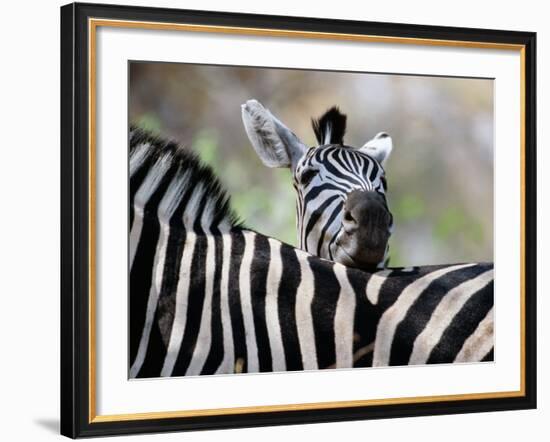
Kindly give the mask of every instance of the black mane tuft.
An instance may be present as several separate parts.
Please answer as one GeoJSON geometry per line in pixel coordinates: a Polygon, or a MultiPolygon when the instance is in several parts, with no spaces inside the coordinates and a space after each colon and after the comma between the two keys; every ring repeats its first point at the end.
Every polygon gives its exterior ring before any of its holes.
{"type": "Polygon", "coordinates": [[[342,114],[337,106],[334,106],[327,110],[318,120],[312,119],[312,125],[317,141],[320,145],[335,144],[344,145],[344,140],[343,140],[346,128],[346,122],[347,118],[345,114],[342,114]]]}

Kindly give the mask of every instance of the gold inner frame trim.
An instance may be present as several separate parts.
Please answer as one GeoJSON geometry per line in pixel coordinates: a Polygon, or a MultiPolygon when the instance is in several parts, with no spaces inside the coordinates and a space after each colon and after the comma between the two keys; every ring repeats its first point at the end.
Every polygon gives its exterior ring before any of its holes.
{"type": "Polygon", "coordinates": [[[100,19],[90,18],[88,22],[89,50],[88,58],[89,127],[89,265],[89,405],[88,421],[92,423],[224,415],[235,415],[251,413],[267,413],[287,411],[310,410],[435,402],[522,397],[525,396],[525,341],[526,335],[525,312],[525,125],[526,92],[525,87],[525,45],[513,44],[451,40],[319,32],[240,27],[100,19]],[[377,399],[255,406],[208,409],[202,409],[103,415],[96,415],[96,254],[96,113],[96,32],[99,26],[106,27],[177,31],[258,36],[333,40],[378,43],[505,50],[518,51],[520,55],[520,169],[521,218],[520,261],[520,389],[516,391],[506,391],[377,399]]]}

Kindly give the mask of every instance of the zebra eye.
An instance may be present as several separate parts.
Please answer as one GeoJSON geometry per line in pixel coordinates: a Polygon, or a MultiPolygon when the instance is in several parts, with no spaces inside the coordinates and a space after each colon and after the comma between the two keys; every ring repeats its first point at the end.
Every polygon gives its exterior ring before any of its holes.
{"type": "Polygon", "coordinates": [[[299,180],[300,184],[305,185],[307,185],[316,175],[318,171],[319,170],[313,169],[308,169],[301,173],[299,180]]]}

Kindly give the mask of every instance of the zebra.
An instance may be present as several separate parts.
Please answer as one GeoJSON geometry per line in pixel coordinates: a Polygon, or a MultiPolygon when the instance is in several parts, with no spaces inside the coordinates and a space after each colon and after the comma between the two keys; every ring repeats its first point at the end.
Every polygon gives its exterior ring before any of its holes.
{"type": "Polygon", "coordinates": [[[379,133],[362,147],[357,149],[343,144],[347,117],[334,105],[318,119],[311,122],[319,145],[309,148],[277,118],[253,98],[242,105],[242,120],[251,143],[259,157],[266,166],[290,168],[296,193],[296,216],[299,248],[317,256],[349,266],[370,270],[386,266],[388,259],[388,243],[393,227],[393,218],[386,199],[387,183],[383,166],[391,154],[393,142],[390,136],[384,132],[379,133]]]}
{"type": "Polygon", "coordinates": [[[489,361],[493,359],[493,267],[491,263],[478,263],[387,269],[369,272],[318,257],[247,228],[232,211],[229,198],[212,169],[200,163],[197,157],[174,142],[161,139],[132,127],[129,136],[129,203],[129,378],[140,378],[287,371],[453,362],[489,361]]]}

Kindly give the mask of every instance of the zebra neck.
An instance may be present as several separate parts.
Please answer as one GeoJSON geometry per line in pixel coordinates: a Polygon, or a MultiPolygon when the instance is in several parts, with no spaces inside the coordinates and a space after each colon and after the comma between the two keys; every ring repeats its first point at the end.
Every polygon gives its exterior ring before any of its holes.
{"type": "Polygon", "coordinates": [[[139,238],[142,225],[148,223],[172,229],[182,229],[186,231],[206,234],[227,232],[241,226],[230,206],[229,198],[211,168],[202,164],[196,156],[188,150],[181,148],[176,144],[162,140],[135,128],[130,134],[130,209],[131,241],[139,238]]]}

